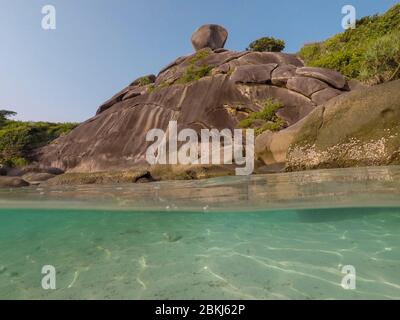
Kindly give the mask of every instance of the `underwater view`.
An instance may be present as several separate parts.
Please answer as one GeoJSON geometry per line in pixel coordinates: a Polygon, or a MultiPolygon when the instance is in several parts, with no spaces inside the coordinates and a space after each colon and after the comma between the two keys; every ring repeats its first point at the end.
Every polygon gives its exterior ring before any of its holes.
{"type": "Polygon", "coordinates": [[[0,190],[0,299],[227,299],[242,300],[277,299],[400,299],[400,167],[394,167],[340,169],[241,177],[226,177],[207,180],[127,185],[36,187],[0,190]],[[57,273],[57,290],[42,290],[42,267],[46,265],[53,265],[57,273]],[[351,265],[356,271],[356,287],[352,290],[345,290],[342,285],[343,267],[351,265]]]}
{"type": "MultiPolygon", "coordinates": [[[[400,0],[353,0],[346,5],[342,0],[319,1],[213,0],[84,0],[0,0],[0,149],[0,301],[31,304],[28,308],[11,307],[13,312],[38,308],[42,317],[50,301],[106,301],[100,305],[115,314],[122,306],[106,308],[121,299],[130,314],[144,319],[258,319],[276,305],[281,316],[288,311],[299,312],[299,308],[282,308],[281,301],[330,300],[400,300],[400,0]]],[[[350,315],[342,307],[324,308],[326,312],[350,315]]],[[[64,315],[75,308],[58,308],[64,315]]],[[[382,315],[386,308],[373,308],[382,315]]],[[[96,306],[92,311],[104,312],[96,306]]]]}

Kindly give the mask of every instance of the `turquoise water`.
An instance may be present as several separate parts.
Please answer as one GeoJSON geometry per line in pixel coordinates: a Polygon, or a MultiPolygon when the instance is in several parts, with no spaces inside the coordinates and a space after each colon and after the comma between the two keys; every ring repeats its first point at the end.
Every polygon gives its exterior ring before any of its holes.
{"type": "Polygon", "coordinates": [[[0,299],[400,299],[400,167],[316,171],[312,172],[270,175],[247,178],[231,177],[203,181],[171,182],[131,185],[64,187],[34,187],[16,190],[0,189],[0,299]],[[56,270],[56,290],[44,290],[41,286],[43,265],[53,265],[56,270]],[[356,268],[356,290],[342,289],[342,267],[350,264],[356,268]]]}

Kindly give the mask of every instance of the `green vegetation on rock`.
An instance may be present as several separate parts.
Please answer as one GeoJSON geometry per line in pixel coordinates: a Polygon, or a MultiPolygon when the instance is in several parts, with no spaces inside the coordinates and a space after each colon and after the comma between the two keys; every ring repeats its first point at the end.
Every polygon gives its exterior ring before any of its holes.
{"type": "Polygon", "coordinates": [[[0,128],[7,122],[9,117],[15,116],[17,113],[13,111],[5,110],[0,110],[0,128]]]}
{"type": "Polygon", "coordinates": [[[0,164],[13,167],[23,166],[29,163],[29,158],[32,151],[47,144],[60,136],[69,132],[77,126],[77,124],[69,123],[60,124],[43,122],[29,122],[13,121],[5,119],[4,121],[0,123],[0,164]]]}
{"type": "Polygon", "coordinates": [[[239,128],[246,129],[250,128],[255,129],[255,135],[257,136],[268,130],[275,131],[282,129],[286,124],[283,119],[276,115],[276,111],[282,108],[282,104],[273,100],[274,99],[267,99],[263,104],[263,109],[258,112],[253,112],[249,114],[247,118],[238,123],[239,128]]]}
{"type": "Polygon", "coordinates": [[[189,59],[189,63],[190,65],[194,65],[198,62],[208,57],[211,53],[210,49],[203,49],[198,51],[189,59]]]}
{"type": "Polygon", "coordinates": [[[382,83],[400,78],[400,31],[395,31],[378,39],[366,50],[360,73],[360,79],[372,83],[382,83]]]}
{"type": "Polygon", "coordinates": [[[161,82],[161,83],[157,85],[153,84],[151,85],[147,88],[147,92],[150,93],[155,92],[161,89],[169,87],[171,84],[166,81],[165,81],[161,82]]]}
{"type": "Polygon", "coordinates": [[[176,82],[178,84],[186,84],[200,79],[207,76],[210,76],[213,68],[204,63],[199,65],[199,62],[206,58],[210,55],[210,49],[203,49],[195,53],[188,61],[189,64],[185,71],[182,75],[176,82]]]}
{"type": "Polygon", "coordinates": [[[187,67],[184,73],[176,82],[178,84],[186,84],[195,81],[199,80],[204,77],[209,76],[211,75],[212,67],[208,66],[204,64],[204,65],[199,66],[191,65],[187,67]]]}
{"type": "Polygon", "coordinates": [[[339,71],[348,78],[356,78],[371,84],[375,84],[400,78],[400,73],[398,69],[400,65],[399,53],[400,25],[400,4],[396,4],[392,8],[382,15],[367,16],[357,21],[355,29],[349,29],[332,37],[325,41],[306,45],[300,50],[299,54],[308,66],[329,68],[339,71]]]}
{"type": "Polygon", "coordinates": [[[150,76],[145,76],[140,78],[139,77],[138,82],[139,86],[144,86],[148,85],[152,83],[149,77],[150,76]]]}
{"type": "Polygon", "coordinates": [[[284,50],[285,46],[285,42],[283,40],[272,38],[274,37],[264,37],[259,39],[252,42],[246,50],[248,51],[261,52],[280,52],[284,50]]]}

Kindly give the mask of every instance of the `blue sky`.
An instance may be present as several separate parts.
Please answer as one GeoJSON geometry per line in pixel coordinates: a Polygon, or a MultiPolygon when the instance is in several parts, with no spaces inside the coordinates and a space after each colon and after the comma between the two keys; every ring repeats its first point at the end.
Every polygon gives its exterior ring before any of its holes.
{"type": "Polygon", "coordinates": [[[94,115],[98,106],[137,77],[158,71],[175,58],[192,52],[190,38],[193,31],[202,24],[211,23],[221,24],[229,30],[229,38],[225,48],[241,51],[245,49],[250,42],[262,36],[274,36],[285,40],[287,45],[286,52],[296,52],[304,43],[322,40],[341,31],[341,8],[347,4],[355,5],[358,17],[385,11],[399,1],[387,0],[302,0],[154,0],[0,0],[0,109],[7,108],[18,112],[17,119],[37,121],[82,121],[94,115]],[[57,11],[57,30],[47,32],[41,28],[42,7],[48,4],[54,5],[57,11]]]}

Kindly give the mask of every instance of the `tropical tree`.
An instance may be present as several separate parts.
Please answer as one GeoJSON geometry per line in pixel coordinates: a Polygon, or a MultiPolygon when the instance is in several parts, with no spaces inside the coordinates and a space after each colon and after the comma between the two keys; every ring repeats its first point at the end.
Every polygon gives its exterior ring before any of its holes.
{"type": "Polygon", "coordinates": [[[247,51],[264,52],[280,52],[284,50],[285,46],[285,42],[283,40],[272,38],[274,37],[264,37],[259,39],[252,42],[247,49],[247,51]]]}
{"type": "Polygon", "coordinates": [[[15,116],[17,113],[13,111],[5,110],[0,110],[0,126],[4,125],[6,121],[7,121],[9,117],[15,116]]]}

